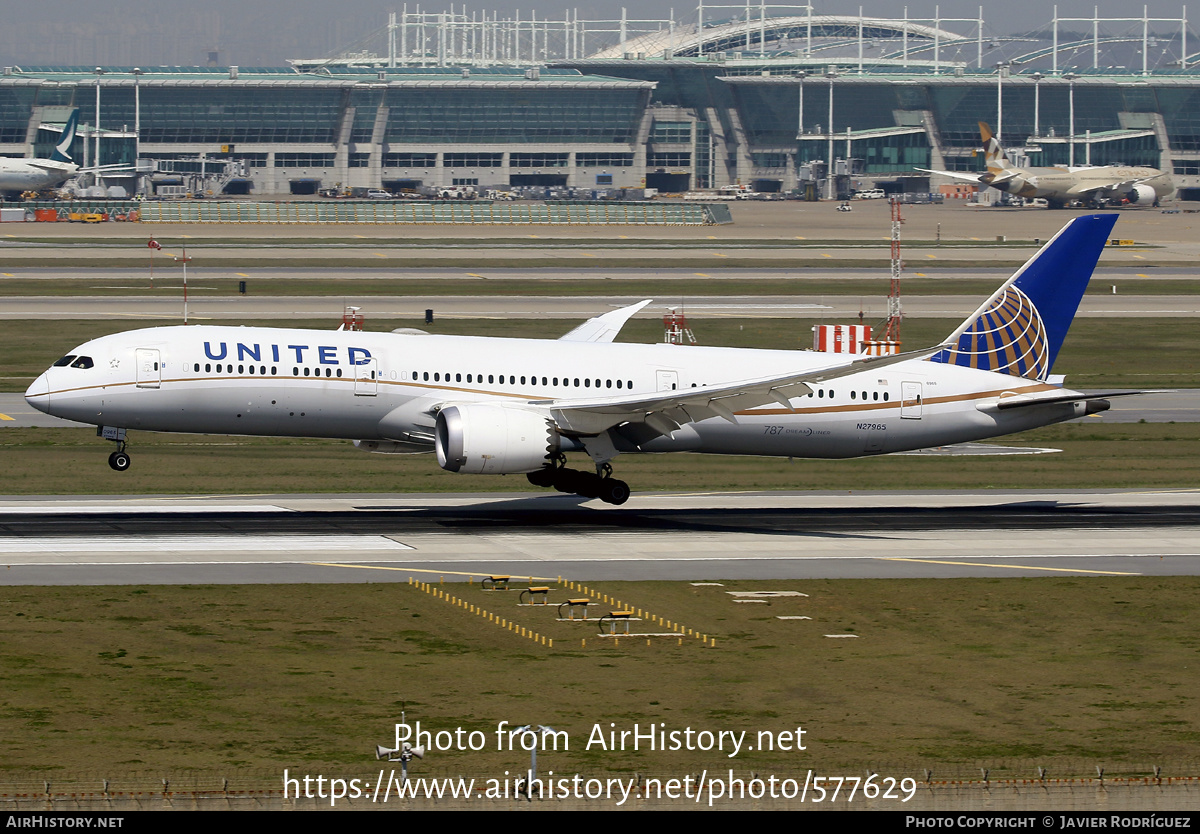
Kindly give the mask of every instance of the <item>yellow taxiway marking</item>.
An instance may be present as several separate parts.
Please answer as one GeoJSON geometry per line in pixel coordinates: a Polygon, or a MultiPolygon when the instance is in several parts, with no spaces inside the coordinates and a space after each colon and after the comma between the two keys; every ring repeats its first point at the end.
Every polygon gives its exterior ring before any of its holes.
{"type": "Polygon", "coordinates": [[[1144,257],[1140,255],[1134,254],[1133,257],[1139,259],[1145,259],[1144,257]]]}
{"type": "Polygon", "coordinates": [[[234,273],[240,277],[248,277],[250,276],[246,273],[240,272],[234,273]]]}
{"type": "Polygon", "coordinates": [[[379,257],[387,257],[386,253],[382,253],[376,252],[375,255],[379,257]]]}
{"type": "Polygon", "coordinates": [[[719,253],[713,253],[714,256],[719,257],[727,257],[727,256],[723,254],[718,252],[719,253]]]}
{"type": "Polygon", "coordinates": [[[13,277],[15,276],[11,273],[4,273],[2,274],[6,277],[13,277]]]}
{"type": "Polygon", "coordinates": [[[0,420],[9,421],[14,421],[14,418],[6,414],[0,413],[0,420]]]}
{"type": "Polygon", "coordinates": [[[530,234],[529,237],[532,238],[537,238],[540,236],[535,234],[530,234]]]}
{"type": "Polygon", "coordinates": [[[594,258],[599,256],[592,253],[585,252],[580,253],[586,257],[592,257],[594,258]]]}
{"type": "Polygon", "coordinates": [[[185,234],[184,233],[181,237],[189,239],[191,239],[193,236],[185,234]]]}
{"type": "Polygon", "coordinates": [[[930,259],[936,259],[937,257],[936,255],[932,254],[927,254],[926,257],[930,259]]]}
{"type": "Polygon", "coordinates": [[[366,239],[366,237],[365,235],[355,234],[354,237],[362,239],[366,239]]]}
{"type": "Polygon", "coordinates": [[[1141,278],[1145,278],[1149,277],[1147,275],[1142,273],[1138,273],[1137,276],[1137,277],[1141,278]]]}
{"type": "Polygon", "coordinates": [[[629,237],[630,236],[624,235],[619,235],[619,239],[628,239],[629,237]]]}
{"type": "Polygon", "coordinates": [[[829,254],[825,253],[821,253],[821,256],[825,258],[830,258],[833,257],[829,254]]]}
{"type": "Polygon", "coordinates": [[[803,236],[795,236],[795,239],[800,240],[806,240],[807,238],[803,236]]]}
{"type": "Polygon", "coordinates": [[[978,237],[971,237],[970,239],[973,240],[978,241],[981,239],[978,237]]]}
{"type": "Polygon", "coordinates": [[[921,273],[917,272],[919,273],[914,273],[915,277],[927,277],[925,273],[921,273]]]}
{"type": "Polygon", "coordinates": [[[710,277],[709,275],[705,273],[701,273],[698,272],[693,274],[696,276],[701,277],[710,277]]]}
{"type": "MultiPolygon", "coordinates": [[[[344,563],[332,563],[312,562],[308,564],[316,566],[322,566],[371,570],[381,570],[456,576],[484,576],[488,575],[479,571],[469,572],[398,567],[348,564],[344,563]]],[[[539,581],[556,582],[560,581],[562,577],[546,577],[523,575],[514,575],[510,578],[514,580],[526,579],[530,581],[539,581]]]]}
{"type": "Polygon", "coordinates": [[[707,238],[710,239],[717,239],[716,236],[710,235],[708,235],[707,238]]]}
{"type": "Polygon", "coordinates": [[[467,273],[465,274],[469,277],[473,277],[478,278],[485,279],[488,277],[483,275],[474,273],[467,273]]]}
{"type": "Polygon", "coordinates": [[[952,565],[998,568],[1020,570],[1033,570],[1055,572],[1082,573],[1108,575],[1142,575],[1135,572],[1103,571],[1081,569],[1042,567],[1038,566],[980,563],[957,561],[923,559],[894,557],[880,557],[885,561],[896,561],[952,565]]]}

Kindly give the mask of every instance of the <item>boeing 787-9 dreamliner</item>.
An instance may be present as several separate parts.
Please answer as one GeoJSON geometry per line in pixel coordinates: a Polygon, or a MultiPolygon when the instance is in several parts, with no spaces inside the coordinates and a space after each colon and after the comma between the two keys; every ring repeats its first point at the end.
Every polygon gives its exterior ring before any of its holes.
{"type": "Polygon", "coordinates": [[[1117,216],[1078,216],[936,347],[892,356],[862,357],[816,352],[613,342],[623,323],[648,301],[594,318],[556,341],[526,339],[216,326],[174,326],[135,330],[92,340],[73,349],[37,378],[25,394],[30,405],[46,413],[99,426],[99,434],[119,444],[108,460],[113,469],[128,469],[127,431],[345,438],[368,452],[431,453],[446,471],[478,475],[526,474],[531,483],[620,505],[629,498],[629,486],[612,475],[612,463],[620,454],[681,452],[821,458],[850,458],[979,440],[1064,421],[1109,408],[1106,396],[1069,390],[1050,372],[1117,216]],[[568,468],[566,456],[577,452],[590,457],[588,470],[568,468]]]}

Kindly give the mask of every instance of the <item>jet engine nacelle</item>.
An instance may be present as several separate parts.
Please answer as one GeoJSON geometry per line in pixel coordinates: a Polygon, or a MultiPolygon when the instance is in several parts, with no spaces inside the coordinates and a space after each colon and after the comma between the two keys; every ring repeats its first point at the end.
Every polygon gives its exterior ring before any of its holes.
{"type": "Polygon", "coordinates": [[[1152,186],[1144,184],[1136,184],[1124,195],[1130,204],[1145,205],[1152,204],[1157,198],[1155,190],[1152,186]]]}
{"type": "Polygon", "coordinates": [[[536,471],[546,464],[547,455],[558,451],[558,437],[552,420],[547,414],[526,408],[486,403],[448,405],[440,410],[436,418],[435,445],[439,465],[448,471],[472,474],[516,474],[536,471]]]}

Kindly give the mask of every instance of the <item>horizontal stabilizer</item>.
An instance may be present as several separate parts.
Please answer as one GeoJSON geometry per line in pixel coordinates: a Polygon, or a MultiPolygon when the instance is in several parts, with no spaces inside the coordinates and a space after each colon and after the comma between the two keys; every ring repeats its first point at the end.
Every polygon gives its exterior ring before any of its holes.
{"type": "MultiPolygon", "coordinates": [[[[1042,391],[1026,394],[1003,395],[996,401],[981,403],[977,406],[978,410],[986,412],[996,412],[1035,406],[1081,402],[1104,401],[1112,398],[1166,392],[1161,390],[1117,391],[1087,393],[1071,391],[1042,391]]],[[[1096,410],[1107,410],[1107,406],[1096,410]]]]}

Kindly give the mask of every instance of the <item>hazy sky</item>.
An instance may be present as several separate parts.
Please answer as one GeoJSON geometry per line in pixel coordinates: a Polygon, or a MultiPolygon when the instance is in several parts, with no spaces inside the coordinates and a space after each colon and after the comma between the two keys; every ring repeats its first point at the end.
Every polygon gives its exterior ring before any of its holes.
{"type": "MultiPolygon", "coordinates": [[[[283,2],[232,0],[115,0],[86,4],[73,0],[20,1],[8,3],[0,33],[0,64],[25,66],[48,65],[204,64],[209,50],[219,50],[221,65],[282,66],[288,57],[322,57],[362,39],[385,26],[388,12],[402,8],[391,0],[290,0],[283,2]]],[[[676,20],[694,22],[697,8],[663,0],[592,0],[576,5],[543,2],[497,5],[468,5],[467,12],[486,10],[508,16],[517,8],[526,19],[533,10],[540,17],[561,18],[566,8],[577,9],[582,19],[611,19],[619,16],[623,4],[640,17],[667,17],[673,7],[676,20]]],[[[986,35],[1019,34],[1043,27],[1052,18],[1052,4],[1038,0],[1011,0],[984,5],[986,35]]],[[[906,4],[912,18],[933,18],[936,3],[873,0],[863,4],[864,14],[901,17],[906,4]]],[[[976,18],[980,4],[964,0],[940,0],[942,17],[976,18]]],[[[1142,4],[1107,1],[1099,5],[1100,16],[1141,15],[1142,4]]],[[[1149,2],[1149,16],[1180,18],[1182,6],[1168,2],[1149,2]]],[[[1091,16],[1092,2],[1062,2],[1057,5],[1062,16],[1091,16]]],[[[858,5],[816,1],[815,13],[857,14],[858,5]]],[[[448,11],[450,4],[409,2],[408,10],[448,11]]],[[[738,10],[711,10],[705,18],[737,15],[738,10]]],[[[972,30],[971,24],[948,24],[946,28],[972,30]]],[[[1123,31],[1140,31],[1140,24],[1123,24],[1123,31]]],[[[1159,23],[1152,28],[1165,31],[1169,26],[1159,23]]]]}

